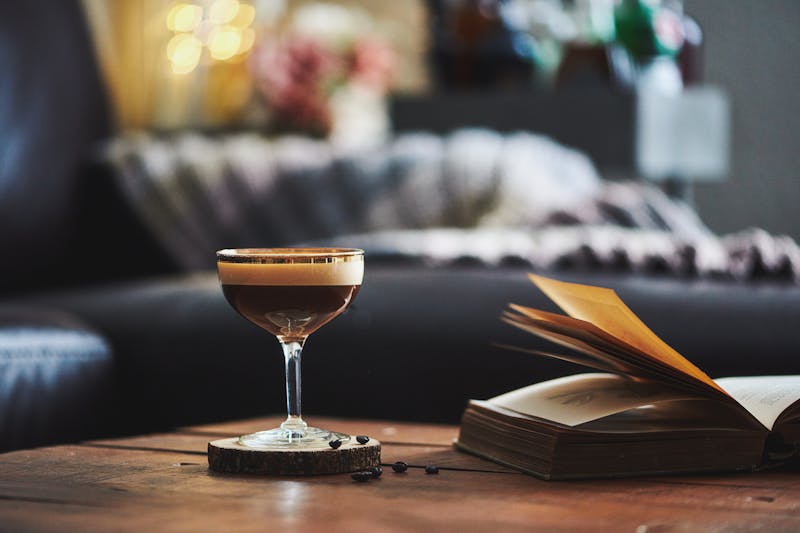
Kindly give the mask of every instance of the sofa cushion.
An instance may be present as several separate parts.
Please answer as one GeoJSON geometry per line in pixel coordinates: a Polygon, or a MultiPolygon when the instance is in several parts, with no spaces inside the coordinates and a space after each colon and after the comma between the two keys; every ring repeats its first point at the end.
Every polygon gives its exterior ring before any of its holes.
{"type": "MultiPolygon", "coordinates": [[[[531,284],[523,268],[436,268],[380,265],[368,260],[364,284],[351,309],[309,338],[303,358],[304,409],[311,414],[457,422],[468,398],[485,398],[544,379],[584,371],[580,367],[501,349],[492,343],[504,343],[539,349],[553,349],[547,343],[504,324],[498,318],[508,302],[555,310],[552,304],[531,284]]],[[[77,313],[96,325],[115,346],[125,404],[126,431],[141,431],[160,427],[285,412],[283,361],[276,339],[239,317],[223,298],[215,273],[210,273],[44,295],[49,304],[77,313]]],[[[800,312],[800,286],[783,283],[740,283],[652,276],[593,274],[574,271],[550,274],[563,279],[611,287],[662,338],[714,377],[751,374],[800,374],[800,331],[796,326],[800,312]]]]}
{"type": "Polygon", "coordinates": [[[0,289],[4,290],[62,282],[72,276],[72,263],[63,259],[81,237],[77,226],[84,204],[79,189],[83,166],[96,142],[108,135],[110,126],[105,96],[94,59],[90,38],[78,0],[28,0],[24,2],[0,2],[0,110],[0,247],[15,258],[0,263],[0,289]]]}
{"type": "Polygon", "coordinates": [[[278,245],[344,234],[386,229],[491,225],[539,226],[545,223],[554,211],[578,206],[598,195],[602,181],[586,155],[533,133],[503,134],[487,130],[465,129],[441,136],[418,132],[400,135],[370,149],[356,149],[296,135],[269,139],[255,132],[212,135],[189,131],[170,135],[138,133],[122,136],[109,145],[107,156],[125,196],[156,239],[180,266],[187,270],[214,267],[214,250],[262,241],[278,245]]]}
{"type": "Polygon", "coordinates": [[[32,308],[4,306],[0,310],[0,451],[79,439],[108,431],[108,410],[111,405],[111,384],[113,380],[112,353],[107,342],[77,319],[63,313],[32,308]]]}

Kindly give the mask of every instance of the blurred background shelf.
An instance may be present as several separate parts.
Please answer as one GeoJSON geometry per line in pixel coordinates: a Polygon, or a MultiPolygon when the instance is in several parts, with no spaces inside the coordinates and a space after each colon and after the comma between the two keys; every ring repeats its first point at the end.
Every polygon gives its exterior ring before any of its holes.
{"type": "Polygon", "coordinates": [[[599,87],[585,89],[545,90],[451,91],[420,95],[398,95],[391,100],[390,109],[391,121],[395,130],[400,132],[421,130],[442,134],[452,131],[456,127],[484,127],[503,132],[533,131],[544,134],[567,145],[584,150],[602,170],[614,173],[633,174],[635,166],[636,99],[633,94],[599,87]]]}
{"type": "Polygon", "coordinates": [[[532,131],[546,135],[561,143],[585,151],[606,178],[642,178],[660,182],[672,193],[691,199],[691,183],[702,181],[721,181],[728,177],[730,152],[730,107],[726,92],[713,87],[695,86],[675,94],[641,91],[637,92],[617,90],[609,87],[572,88],[557,90],[442,91],[426,95],[400,96],[392,98],[390,108],[391,121],[396,132],[421,131],[445,134],[457,128],[470,127],[486,128],[502,132],[532,131]]]}

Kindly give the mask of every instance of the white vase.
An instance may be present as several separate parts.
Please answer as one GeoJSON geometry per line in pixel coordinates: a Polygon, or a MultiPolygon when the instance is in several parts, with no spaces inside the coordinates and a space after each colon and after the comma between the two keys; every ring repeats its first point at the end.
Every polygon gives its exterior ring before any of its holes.
{"type": "Polygon", "coordinates": [[[329,136],[331,143],[347,148],[363,148],[381,144],[387,140],[390,129],[386,99],[383,94],[361,84],[351,83],[338,88],[331,97],[330,104],[332,116],[332,128],[329,136]]]}

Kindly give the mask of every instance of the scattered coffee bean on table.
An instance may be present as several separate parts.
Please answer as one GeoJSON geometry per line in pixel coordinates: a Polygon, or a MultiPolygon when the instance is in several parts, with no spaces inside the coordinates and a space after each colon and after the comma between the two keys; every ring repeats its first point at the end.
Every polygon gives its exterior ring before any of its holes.
{"type": "Polygon", "coordinates": [[[433,465],[426,465],[425,470],[426,474],[437,474],[439,473],[439,469],[437,466],[433,465]]]}
{"type": "Polygon", "coordinates": [[[376,466],[371,469],[371,473],[373,478],[379,478],[382,474],[383,470],[381,466],[376,466]]]}
{"type": "Polygon", "coordinates": [[[334,449],[338,449],[342,444],[342,442],[340,439],[337,439],[329,441],[329,446],[334,449]]]}
{"type": "Polygon", "coordinates": [[[392,469],[397,473],[402,473],[407,471],[408,467],[407,463],[406,463],[402,461],[397,461],[392,465],[392,469]]]}
{"type": "Polygon", "coordinates": [[[360,435],[356,437],[357,442],[362,445],[367,443],[370,439],[368,436],[362,435],[360,435]]]}
{"type": "Polygon", "coordinates": [[[351,478],[356,481],[365,482],[373,478],[373,471],[359,471],[351,474],[351,478]]]}

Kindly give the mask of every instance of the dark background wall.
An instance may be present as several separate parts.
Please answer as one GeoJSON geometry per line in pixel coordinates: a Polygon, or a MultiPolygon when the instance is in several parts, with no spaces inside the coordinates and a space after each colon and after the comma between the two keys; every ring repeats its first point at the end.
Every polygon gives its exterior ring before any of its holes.
{"type": "Polygon", "coordinates": [[[705,31],[707,81],[726,88],[731,96],[733,108],[733,128],[731,174],[727,182],[699,185],[695,191],[698,208],[705,221],[716,231],[725,233],[753,226],[762,227],[771,232],[788,234],[800,241],[800,0],[685,0],[685,11],[697,19],[705,31]]]}

